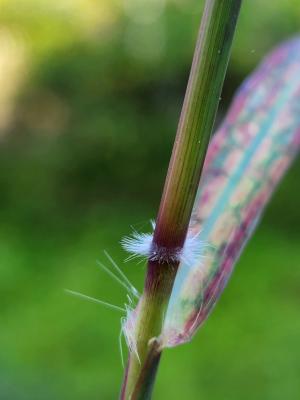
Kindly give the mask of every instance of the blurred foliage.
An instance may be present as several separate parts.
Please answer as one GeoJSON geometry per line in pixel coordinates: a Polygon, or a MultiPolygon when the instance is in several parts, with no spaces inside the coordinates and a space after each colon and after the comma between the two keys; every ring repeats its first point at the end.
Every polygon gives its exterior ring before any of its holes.
{"type": "MultiPolygon", "coordinates": [[[[2,295],[0,345],[0,399],[116,399],[122,373],[118,352],[119,318],[111,312],[66,296],[61,289],[67,287],[117,303],[124,302],[124,297],[117,286],[93,268],[94,260],[102,256],[101,249],[106,247],[120,264],[124,257],[118,246],[119,237],[129,232],[129,225],[144,221],[138,228],[146,229],[146,220],[155,216],[186,84],[203,3],[195,0],[64,0],[51,2],[46,0],[0,0],[0,185],[1,189],[0,206],[0,286],[2,295]]],[[[298,398],[300,391],[298,378],[300,351],[297,347],[300,326],[297,313],[299,298],[299,199],[299,162],[297,162],[276,195],[267,213],[261,233],[254,239],[216,312],[192,345],[165,353],[155,398],[260,399],[298,398]]],[[[236,88],[270,48],[299,30],[300,7],[297,0],[244,1],[221,105],[220,117],[224,114],[236,88]]],[[[141,288],[144,269],[124,265],[127,273],[141,288]]]]}

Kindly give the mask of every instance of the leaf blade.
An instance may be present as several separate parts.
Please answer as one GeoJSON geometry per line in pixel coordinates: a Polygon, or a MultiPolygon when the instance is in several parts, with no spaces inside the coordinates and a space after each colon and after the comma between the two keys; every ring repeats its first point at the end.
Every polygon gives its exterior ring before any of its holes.
{"type": "Polygon", "coordinates": [[[195,263],[192,267],[182,264],[177,277],[165,320],[162,336],[165,347],[172,346],[188,341],[207,317],[226,286],[236,261],[255,228],[264,208],[281,178],[291,163],[299,149],[300,143],[300,38],[295,38],[281,46],[269,55],[265,60],[242,86],[234,100],[227,117],[210,144],[205,164],[203,176],[196,199],[189,230],[200,231],[199,240],[209,244],[204,264],[195,263]]]}

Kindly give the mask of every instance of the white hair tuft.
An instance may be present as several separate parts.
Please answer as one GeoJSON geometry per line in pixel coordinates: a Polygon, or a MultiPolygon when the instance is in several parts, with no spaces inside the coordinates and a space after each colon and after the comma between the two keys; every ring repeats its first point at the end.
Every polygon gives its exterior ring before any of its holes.
{"type": "MultiPolygon", "coordinates": [[[[204,250],[207,245],[199,239],[199,233],[195,234],[191,232],[188,233],[183,248],[180,247],[170,248],[159,246],[153,242],[153,233],[139,233],[134,231],[131,236],[124,237],[121,241],[122,248],[131,254],[130,255],[127,260],[138,258],[146,258],[152,261],[158,261],[159,263],[180,262],[189,265],[193,265],[198,260],[203,257],[204,250]]],[[[155,229],[155,222],[151,221],[152,228],[155,229]]]]}

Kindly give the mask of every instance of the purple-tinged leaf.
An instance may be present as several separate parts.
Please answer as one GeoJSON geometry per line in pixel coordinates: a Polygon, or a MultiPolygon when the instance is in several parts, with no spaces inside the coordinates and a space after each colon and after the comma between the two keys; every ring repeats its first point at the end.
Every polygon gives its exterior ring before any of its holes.
{"type": "Polygon", "coordinates": [[[174,346],[188,341],[207,317],[224,289],[242,249],[251,235],[268,200],[299,149],[300,143],[300,38],[296,38],[282,45],[269,55],[262,64],[242,86],[235,98],[227,117],[210,144],[205,163],[205,168],[198,192],[190,225],[190,232],[197,234],[199,243],[207,243],[204,258],[195,261],[193,265],[181,264],[175,283],[162,331],[162,345],[166,347],[174,346]]]}

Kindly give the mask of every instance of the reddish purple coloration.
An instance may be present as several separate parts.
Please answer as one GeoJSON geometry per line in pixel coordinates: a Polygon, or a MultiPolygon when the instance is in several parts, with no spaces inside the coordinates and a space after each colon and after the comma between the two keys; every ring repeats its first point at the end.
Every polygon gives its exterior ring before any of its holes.
{"type": "Polygon", "coordinates": [[[278,183],[299,150],[300,142],[300,39],[296,38],[284,44],[267,57],[263,63],[241,87],[223,124],[214,137],[209,147],[204,169],[191,220],[190,229],[200,230],[199,240],[209,244],[202,263],[195,262],[191,269],[181,263],[166,317],[162,338],[165,347],[187,342],[207,317],[221,294],[232,272],[235,263],[257,224],[264,208],[278,183]]]}

